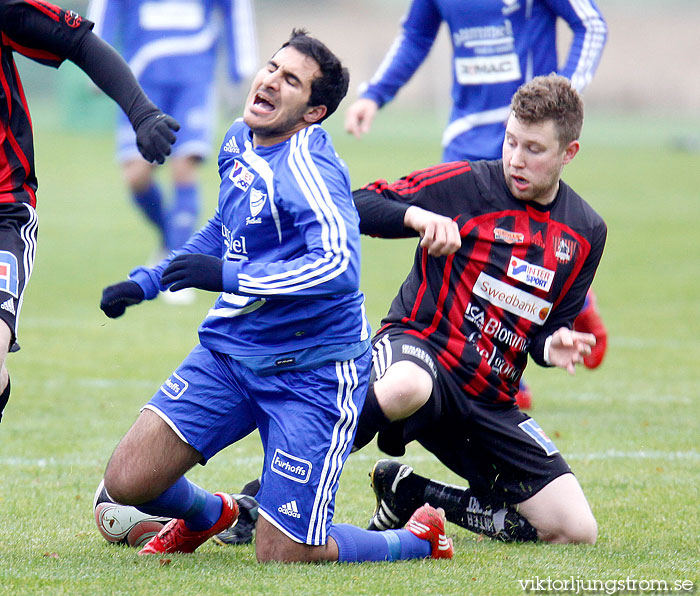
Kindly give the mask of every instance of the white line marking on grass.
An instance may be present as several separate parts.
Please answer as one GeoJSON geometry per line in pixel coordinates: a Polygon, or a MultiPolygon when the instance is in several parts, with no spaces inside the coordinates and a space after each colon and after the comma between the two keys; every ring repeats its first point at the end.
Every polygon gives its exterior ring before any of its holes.
{"type": "MultiPolygon", "coordinates": [[[[591,460],[616,459],[649,460],[657,459],[670,460],[700,460],[700,452],[694,451],[668,451],[650,450],[630,451],[609,450],[602,452],[571,454],[565,454],[565,460],[591,460]]],[[[92,467],[104,465],[104,460],[89,460],[85,458],[76,459],[68,457],[64,458],[35,458],[6,456],[0,458],[0,466],[21,467],[37,467],[41,468],[54,467],[92,467]]],[[[237,466],[241,467],[250,466],[259,466],[262,460],[262,456],[250,456],[248,457],[236,457],[235,461],[237,466]]],[[[410,455],[404,459],[405,463],[413,464],[437,460],[430,454],[410,455]]],[[[378,459],[376,455],[357,453],[351,456],[352,461],[369,461],[373,462],[378,459]]]]}

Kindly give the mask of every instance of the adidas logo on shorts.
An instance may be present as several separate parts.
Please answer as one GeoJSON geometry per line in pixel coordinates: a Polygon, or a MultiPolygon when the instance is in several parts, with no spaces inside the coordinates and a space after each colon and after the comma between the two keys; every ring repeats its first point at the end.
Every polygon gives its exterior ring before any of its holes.
{"type": "Polygon", "coordinates": [[[295,500],[282,505],[278,509],[279,512],[285,515],[296,518],[300,518],[301,517],[299,513],[297,508],[297,504],[295,500]]]}
{"type": "Polygon", "coordinates": [[[14,306],[13,299],[11,298],[0,304],[0,308],[9,312],[14,315],[16,314],[15,308],[14,306]]]}

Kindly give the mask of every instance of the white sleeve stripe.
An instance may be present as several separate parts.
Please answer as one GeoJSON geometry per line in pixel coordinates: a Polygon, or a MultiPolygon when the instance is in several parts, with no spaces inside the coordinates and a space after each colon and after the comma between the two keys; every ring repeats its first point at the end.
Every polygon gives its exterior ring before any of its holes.
{"type": "Polygon", "coordinates": [[[312,158],[308,148],[308,142],[305,142],[301,148],[300,163],[302,157],[308,171],[312,175],[311,179],[318,182],[323,201],[320,204],[322,208],[326,206],[331,221],[336,224],[332,229],[336,233],[332,235],[331,240],[334,241],[334,250],[348,255],[347,242],[347,232],[345,222],[340,214],[316,165],[312,158]]]}
{"type": "Polygon", "coordinates": [[[257,58],[258,52],[254,14],[251,5],[250,0],[234,0],[232,4],[232,25],[233,29],[232,36],[235,47],[235,54],[236,62],[239,73],[242,77],[248,77],[255,73],[257,69],[257,58]]]}
{"type": "MultiPolygon", "coordinates": [[[[369,84],[376,84],[380,82],[391,65],[396,55],[404,40],[405,36],[403,29],[401,29],[400,33],[397,35],[377,70],[371,79],[369,84]]],[[[366,88],[366,84],[363,86],[366,88]]]]}
{"type": "Polygon", "coordinates": [[[590,82],[600,60],[608,29],[599,14],[588,0],[572,0],[570,4],[583,23],[586,30],[579,60],[571,77],[572,84],[577,91],[582,91],[590,82]]]}
{"type": "Polygon", "coordinates": [[[350,253],[347,247],[347,232],[345,224],[332,199],[318,169],[314,163],[308,150],[308,141],[311,131],[306,129],[293,136],[288,163],[301,190],[320,223],[323,247],[327,254],[312,263],[308,263],[298,268],[263,277],[254,278],[247,274],[239,273],[239,288],[244,291],[261,294],[288,293],[322,284],[338,276],[348,269],[350,253]]]}
{"type": "Polygon", "coordinates": [[[202,52],[209,49],[216,41],[219,29],[218,21],[212,20],[206,28],[194,35],[188,36],[177,36],[160,39],[144,45],[137,52],[131,59],[129,64],[136,78],[138,78],[152,61],[162,57],[188,54],[202,52]]]}
{"type": "Polygon", "coordinates": [[[240,287],[256,288],[274,287],[279,289],[303,282],[308,281],[312,281],[320,275],[328,273],[330,268],[331,272],[339,266],[340,262],[340,258],[336,255],[333,259],[322,258],[298,268],[295,271],[295,277],[290,279],[282,279],[283,274],[271,275],[258,278],[254,278],[246,274],[239,274],[239,283],[240,287]]]}
{"type": "Polygon", "coordinates": [[[297,182],[309,204],[316,215],[316,219],[322,227],[322,235],[323,247],[326,251],[337,249],[337,246],[333,247],[330,244],[332,232],[330,227],[334,222],[329,216],[328,210],[324,210],[322,190],[312,177],[312,175],[308,168],[304,167],[301,152],[301,143],[308,142],[308,128],[300,133],[298,138],[299,144],[295,144],[290,152],[288,161],[297,182]]]}

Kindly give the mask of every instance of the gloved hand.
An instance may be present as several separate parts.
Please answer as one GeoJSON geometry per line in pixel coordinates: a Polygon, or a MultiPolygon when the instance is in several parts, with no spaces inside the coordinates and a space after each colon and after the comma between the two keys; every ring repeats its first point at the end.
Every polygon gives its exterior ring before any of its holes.
{"type": "Polygon", "coordinates": [[[223,260],[213,256],[202,254],[182,254],[174,257],[161,275],[161,283],[165,286],[170,286],[170,291],[177,291],[189,287],[218,292],[223,291],[223,260]]]}
{"type": "Polygon", "coordinates": [[[145,297],[142,289],[135,281],[127,280],[104,288],[100,307],[108,318],[117,318],[124,314],[126,307],[137,304],[143,301],[145,297]]]}
{"type": "Polygon", "coordinates": [[[170,116],[165,114],[159,110],[149,114],[135,126],[136,138],[136,143],[139,150],[143,157],[149,162],[155,161],[159,164],[164,163],[165,157],[171,153],[171,145],[176,141],[176,136],[173,131],[179,131],[180,125],[175,119],[170,116]]]}

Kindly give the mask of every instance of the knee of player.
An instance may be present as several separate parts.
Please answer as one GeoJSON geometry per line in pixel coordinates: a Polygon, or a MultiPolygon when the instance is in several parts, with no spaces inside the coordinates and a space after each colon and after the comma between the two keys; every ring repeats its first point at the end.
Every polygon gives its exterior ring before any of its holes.
{"type": "Polygon", "coordinates": [[[104,485],[111,499],[119,504],[128,505],[137,505],[153,499],[158,495],[145,494],[144,487],[148,487],[148,482],[144,483],[135,478],[130,476],[127,471],[116,466],[108,465],[107,469],[104,476],[104,485]]]}
{"type": "Polygon", "coordinates": [[[580,512],[579,514],[563,521],[558,527],[547,529],[543,531],[538,530],[539,539],[549,542],[561,544],[587,544],[592,545],[596,543],[598,530],[596,521],[591,512],[580,512]]]}
{"type": "Polygon", "coordinates": [[[375,382],[374,387],[378,402],[389,419],[396,418],[396,414],[409,415],[418,409],[428,401],[433,389],[433,378],[427,371],[412,362],[403,361],[393,364],[382,378],[375,382]]]}
{"type": "Polygon", "coordinates": [[[591,513],[579,520],[577,524],[573,527],[569,533],[569,543],[588,544],[592,545],[596,543],[598,531],[597,522],[591,513]]]}

